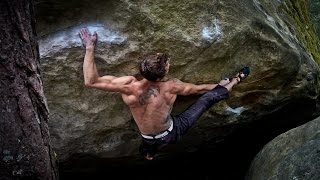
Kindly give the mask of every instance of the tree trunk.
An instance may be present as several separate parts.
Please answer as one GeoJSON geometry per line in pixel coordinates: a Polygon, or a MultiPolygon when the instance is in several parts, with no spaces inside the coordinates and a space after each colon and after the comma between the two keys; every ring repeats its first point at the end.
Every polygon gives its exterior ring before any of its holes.
{"type": "Polygon", "coordinates": [[[48,124],[48,110],[43,90],[42,81],[40,74],[39,53],[35,30],[35,17],[34,17],[32,0],[0,0],[0,179],[8,180],[15,179],[32,179],[47,180],[58,179],[58,175],[56,163],[50,144],[48,124]]]}

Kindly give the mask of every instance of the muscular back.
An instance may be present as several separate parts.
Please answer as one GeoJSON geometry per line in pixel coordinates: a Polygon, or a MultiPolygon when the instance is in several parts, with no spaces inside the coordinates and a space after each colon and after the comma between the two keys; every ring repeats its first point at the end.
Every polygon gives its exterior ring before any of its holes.
{"type": "Polygon", "coordinates": [[[180,81],[176,79],[167,81],[161,81],[153,82],[145,79],[138,81],[134,76],[127,76],[117,77],[108,75],[100,77],[96,74],[93,78],[91,74],[87,73],[89,78],[85,81],[85,85],[90,87],[112,92],[121,92],[123,100],[129,107],[136,123],[141,133],[150,135],[153,134],[157,134],[169,128],[170,122],[168,119],[177,96],[180,95],[201,94],[214,88],[217,84],[205,84],[197,85],[180,81]]]}
{"type": "Polygon", "coordinates": [[[124,101],[129,107],[139,129],[143,134],[156,134],[165,130],[169,128],[170,124],[167,117],[171,114],[172,107],[176,99],[177,95],[171,92],[171,81],[163,82],[152,82],[145,80],[137,81],[133,82],[131,86],[132,92],[130,95],[122,94],[122,97],[124,101]]]}

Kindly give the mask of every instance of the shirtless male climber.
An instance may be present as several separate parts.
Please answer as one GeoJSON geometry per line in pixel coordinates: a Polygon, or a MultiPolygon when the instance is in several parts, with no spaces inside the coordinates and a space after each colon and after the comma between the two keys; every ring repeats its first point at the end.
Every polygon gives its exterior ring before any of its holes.
{"type": "Polygon", "coordinates": [[[219,101],[228,98],[233,86],[239,83],[249,75],[250,71],[249,67],[244,67],[232,78],[227,78],[220,81],[219,84],[202,84],[198,85],[190,83],[186,83],[176,79],[164,81],[163,79],[169,71],[170,59],[167,54],[162,53],[158,53],[146,56],[140,64],[139,68],[140,72],[144,79],[138,80],[132,76],[128,76],[116,77],[111,75],[99,76],[94,59],[94,51],[98,33],[90,34],[87,28],[82,28],[79,34],[86,49],[83,66],[84,80],[85,85],[89,87],[111,92],[117,92],[121,93],[122,98],[125,104],[129,106],[131,112],[141,134],[142,142],[139,150],[146,160],[152,160],[158,151],[170,144],[177,142],[200,117],[200,116],[214,104],[219,101]],[[193,94],[204,94],[183,112],[177,115],[171,115],[171,111],[174,103],[178,95],[186,96],[193,94]]]}

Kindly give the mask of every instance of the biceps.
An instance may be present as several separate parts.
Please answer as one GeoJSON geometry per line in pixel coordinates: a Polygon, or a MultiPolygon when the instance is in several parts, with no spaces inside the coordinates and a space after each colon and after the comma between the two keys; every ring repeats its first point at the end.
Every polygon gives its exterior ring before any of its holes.
{"type": "Polygon", "coordinates": [[[122,93],[127,94],[130,92],[130,86],[133,79],[128,77],[122,77],[106,76],[102,76],[104,77],[100,77],[91,87],[98,89],[99,89],[112,92],[118,92],[122,93]]]}
{"type": "Polygon", "coordinates": [[[130,87],[129,86],[125,84],[114,83],[110,83],[108,84],[104,84],[104,90],[112,92],[119,92],[125,94],[129,94],[130,90],[130,87]]]}
{"type": "Polygon", "coordinates": [[[181,84],[175,87],[176,94],[181,95],[188,95],[197,93],[197,89],[195,85],[194,84],[184,83],[182,84],[181,84]]]}
{"type": "Polygon", "coordinates": [[[182,94],[184,95],[188,95],[195,94],[199,91],[197,91],[197,86],[192,84],[188,84],[183,90],[182,94]]]}

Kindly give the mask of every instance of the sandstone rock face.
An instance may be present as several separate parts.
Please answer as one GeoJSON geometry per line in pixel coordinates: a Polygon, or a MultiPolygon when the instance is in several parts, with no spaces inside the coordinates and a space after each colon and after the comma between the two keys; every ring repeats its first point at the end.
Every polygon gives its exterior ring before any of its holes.
{"type": "MultiPolygon", "coordinates": [[[[319,113],[316,99],[319,97],[319,67],[316,61],[314,52],[307,47],[308,39],[301,40],[296,22],[286,13],[291,10],[286,1],[248,0],[238,1],[234,0],[172,1],[165,0],[161,1],[99,0],[61,1],[46,0],[36,2],[37,23],[41,61],[45,90],[50,111],[50,131],[53,146],[61,163],[76,155],[87,154],[102,158],[117,158],[126,156],[135,157],[138,153],[140,137],[130,113],[118,93],[109,93],[84,87],[83,82],[82,64],[84,55],[84,50],[78,34],[80,28],[87,26],[91,32],[95,31],[99,34],[96,52],[96,61],[100,74],[111,74],[117,76],[138,74],[137,64],[143,55],[150,52],[168,52],[172,57],[170,78],[175,77],[187,82],[197,83],[207,83],[218,82],[221,78],[234,75],[241,66],[246,65],[251,67],[252,73],[246,80],[233,89],[229,99],[216,105],[207,112],[203,116],[182,142],[171,151],[189,151],[206,141],[214,139],[221,141],[232,132],[234,124],[249,123],[260,119],[292,103],[307,102],[310,106],[299,107],[297,111],[287,115],[288,118],[307,111],[311,114],[319,113]],[[231,129],[217,131],[225,126],[231,129]]],[[[189,105],[196,97],[179,97],[173,112],[178,113],[189,105]]],[[[309,33],[315,33],[310,28],[309,33]]]]}
{"type": "Polygon", "coordinates": [[[320,178],[320,163],[319,159],[320,147],[320,117],[306,124],[291,130],[277,137],[266,145],[258,154],[252,163],[246,178],[248,180],[273,180],[292,179],[315,180],[320,178]]]}

